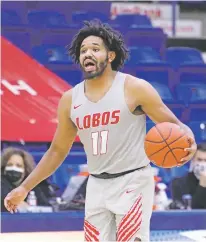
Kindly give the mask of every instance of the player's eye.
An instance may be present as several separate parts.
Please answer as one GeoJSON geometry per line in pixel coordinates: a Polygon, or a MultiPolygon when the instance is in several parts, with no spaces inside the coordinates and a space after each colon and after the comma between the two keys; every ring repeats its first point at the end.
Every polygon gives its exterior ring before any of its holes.
{"type": "Polygon", "coordinates": [[[98,52],[100,50],[96,48],[93,49],[94,52],[98,52]]]}
{"type": "Polygon", "coordinates": [[[85,49],[81,50],[80,54],[81,53],[82,54],[86,53],[86,50],[85,49]]]}

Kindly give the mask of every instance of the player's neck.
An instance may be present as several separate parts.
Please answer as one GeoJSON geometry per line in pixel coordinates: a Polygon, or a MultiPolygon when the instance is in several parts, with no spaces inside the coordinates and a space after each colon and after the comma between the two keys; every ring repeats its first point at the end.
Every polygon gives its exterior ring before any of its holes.
{"type": "Polygon", "coordinates": [[[90,79],[86,80],[87,84],[87,86],[92,87],[92,89],[98,88],[102,88],[109,85],[111,83],[112,83],[115,77],[116,73],[116,71],[113,71],[110,69],[111,70],[105,69],[104,73],[100,76],[97,77],[93,79],[90,79]]]}

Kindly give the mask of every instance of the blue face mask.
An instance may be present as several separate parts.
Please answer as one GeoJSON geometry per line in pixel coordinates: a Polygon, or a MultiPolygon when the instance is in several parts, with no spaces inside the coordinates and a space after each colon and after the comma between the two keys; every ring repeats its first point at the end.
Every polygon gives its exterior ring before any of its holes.
{"type": "Polygon", "coordinates": [[[21,181],[23,178],[24,169],[20,167],[14,166],[6,166],[5,169],[4,173],[7,178],[11,183],[15,183],[21,181]]]}

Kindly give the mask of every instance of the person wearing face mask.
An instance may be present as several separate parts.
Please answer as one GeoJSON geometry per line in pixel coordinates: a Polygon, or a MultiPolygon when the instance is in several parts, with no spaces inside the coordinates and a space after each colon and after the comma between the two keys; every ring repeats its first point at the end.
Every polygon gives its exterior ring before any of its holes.
{"type": "MultiPolygon", "coordinates": [[[[27,152],[23,150],[15,148],[7,148],[3,150],[1,158],[1,212],[8,212],[4,205],[4,199],[9,192],[16,187],[32,172],[35,167],[35,163],[32,156],[27,152]]],[[[48,206],[50,198],[55,196],[54,191],[50,184],[45,180],[38,185],[34,190],[37,198],[37,205],[44,206],[48,206]]],[[[22,203],[20,207],[25,208],[28,206],[25,199],[22,203]]]]}
{"type": "Polygon", "coordinates": [[[197,146],[197,151],[192,161],[191,162],[189,171],[187,175],[179,178],[174,179],[171,184],[172,199],[173,201],[172,206],[169,207],[171,208],[175,208],[174,205],[175,203],[181,205],[179,206],[184,205],[183,196],[187,194],[190,194],[192,198],[191,205],[192,209],[205,209],[206,207],[206,143],[202,143],[198,145],[197,146]]]}

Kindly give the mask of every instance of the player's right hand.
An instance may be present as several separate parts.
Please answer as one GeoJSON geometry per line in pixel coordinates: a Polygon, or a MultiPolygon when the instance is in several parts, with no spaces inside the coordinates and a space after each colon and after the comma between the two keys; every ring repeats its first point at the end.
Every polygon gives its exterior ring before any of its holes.
{"type": "Polygon", "coordinates": [[[20,186],[16,188],[9,193],[8,194],[4,200],[4,205],[9,212],[12,213],[16,212],[17,210],[18,205],[23,201],[24,201],[28,194],[28,191],[24,188],[26,187],[20,186]]]}

